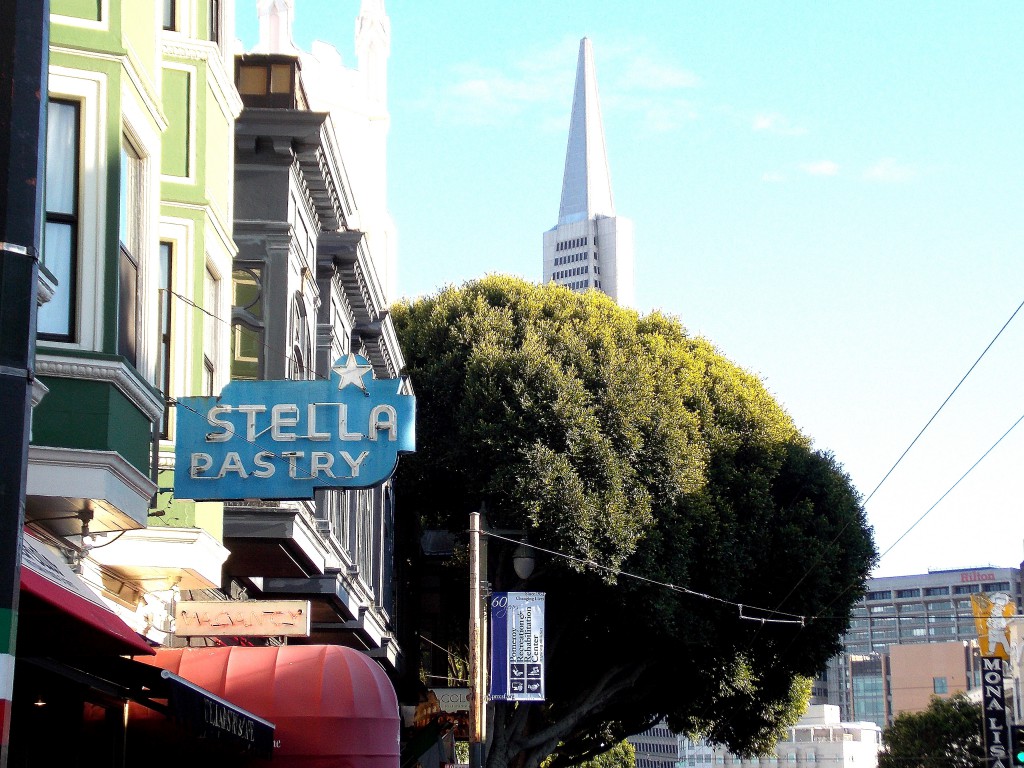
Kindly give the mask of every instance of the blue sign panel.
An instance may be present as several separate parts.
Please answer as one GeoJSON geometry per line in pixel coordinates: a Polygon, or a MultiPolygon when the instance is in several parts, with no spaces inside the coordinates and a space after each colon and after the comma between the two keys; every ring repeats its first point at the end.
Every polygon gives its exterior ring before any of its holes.
{"type": "Polygon", "coordinates": [[[545,700],[544,681],[544,592],[494,592],[490,598],[492,630],[490,699],[506,701],[541,701],[545,700]]]}
{"type": "Polygon", "coordinates": [[[202,500],[235,499],[311,499],[315,488],[367,488],[387,480],[395,470],[399,454],[415,451],[415,397],[401,392],[403,384],[399,379],[374,380],[371,367],[363,357],[351,354],[334,365],[329,380],[234,381],[227,385],[219,397],[178,397],[176,410],[175,497],[202,500]]]}

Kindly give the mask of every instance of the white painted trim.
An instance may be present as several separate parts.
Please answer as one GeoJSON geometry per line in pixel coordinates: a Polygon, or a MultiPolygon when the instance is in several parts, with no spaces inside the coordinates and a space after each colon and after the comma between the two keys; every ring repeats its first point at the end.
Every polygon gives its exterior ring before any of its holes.
{"type": "Polygon", "coordinates": [[[216,279],[216,304],[213,308],[205,306],[205,271],[203,277],[203,293],[202,300],[197,302],[215,317],[205,314],[201,317],[203,323],[211,322],[215,349],[203,351],[210,354],[214,372],[213,391],[218,394],[230,380],[230,358],[232,266],[232,260],[220,251],[216,256],[210,251],[208,241],[205,245],[205,269],[216,279]]]}
{"type": "MultiPolygon", "coordinates": [[[[191,384],[193,373],[193,361],[189,351],[193,348],[193,338],[196,310],[177,297],[171,296],[172,325],[171,348],[171,369],[170,392],[165,393],[169,398],[194,394],[191,384]]],[[[192,219],[163,217],[160,223],[159,240],[171,243],[173,247],[171,284],[172,290],[181,295],[192,298],[195,274],[195,223],[192,219]]],[[[176,428],[176,408],[171,408],[168,433],[173,441],[176,428]]]]}
{"type": "Polygon", "coordinates": [[[38,375],[99,381],[112,383],[121,392],[150,420],[157,420],[165,407],[161,398],[139,382],[137,374],[131,372],[127,364],[120,360],[69,357],[43,352],[37,354],[35,373],[38,375]]]}
{"type": "Polygon", "coordinates": [[[195,185],[197,176],[197,153],[198,135],[197,130],[198,94],[197,89],[199,80],[197,67],[193,66],[164,61],[163,69],[173,70],[185,72],[188,77],[188,99],[190,103],[187,110],[188,118],[188,133],[187,137],[188,147],[188,174],[184,176],[169,175],[161,173],[161,181],[187,185],[195,185]]]}
{"type": "MultiPolygon", "coordinates": [[[[194,211],[204,215],[206,224],[217,234],[218,247],[231,253],[233,259],[239,250],[231,233],[225,226],[224,222],[218,214],[217,209],[209,205],[200,205],[176,201],[163,200],[162,205],[166,208],[176,209],[184,211],[194,211]]],[[[210,241],[210,236],[208,232],[206,240],[210,241]]]]}
{"type": "Polygon", "coordinates": [[[81,134],[79,174],[78,291],[75,322],[77,338],[71,342],[43,342],[48,346],[97,351],[102,350],[105,273],[100,255],[106,252],[107,185],[106,118],[109,106],[108,82],[105,74],[50,65],[48,97],[76,100],[81,108],[81,134]]]}
{"type": "MultiPolygon", "coordinates": [[[[126,55],[119,58],[128,82],[132,84],[139,99],[145,107],[150,118],[156,126],[158,131],[163,132],[167,127],[167,120],[162,111],[159,94],[160,90],[151,80],[148,76],[149,69],[143,64],[142,60],[131,45],[130,41],[124,40],[126,55]]],[[[152,68],[159,73],[162,69],[158,50],[152,68]]],[[[127,99],[127,95],[122,88],[122,97],[127,99]]]]}
{"type": "Polygon", "coordinates": [[[221,583],[222,567],[231,552],[202,528],[148,527],[126,532],[106,545],[102,540],[89,554],[96,562],[129,581],[136,580],[147,582],[147,591],[152,591],[156,582],[164,579],[168,588],[174,584],[183,589],[218,588],[221,583]]]}
{"type": "Polygon", "coordinates": [[[110,9],[110,4],[109,0],[101,0],[100,7],[100,21],[94,21],[83,19],[76,17],[54,14],[50,16],[51,23],[61,24],[65,26],[92,30],[105,31],[109,29],[110,9]]]}
{"type": "Polygon", "coordinates": [[[138,153],[141,161],[143,198],[140,202],[141,213],[139,253],[134,254],[139,262],[140,306],[140,324],[137,334],[137,358],[136,367],[149,383],[153,383],[155,375],[154,332],[158,325],[158,303],[153,299],[157,296],[158,282],[157,269],[159,253],[160,177],[158,173],[161,149],[160,134],[152,125],[145,110],[127,89],[122,88],[122,130],[138,153]]]}
{"type": "MultiPolygon", "coordinates": [[[[207,74],[209,85],[225,118],[232,121],[238,117],[243,107],[242,101],[235,87],[233,67],[229,68],[221,56],[221,52],[217,45],[209,41],[194,39],[174,38],[163,42],[162,51],[164,56],[205,62],[207,66],[207,74]]],[[[165,66],[171,64],[165,60],[165,66]]]]}
{"type": "Polygon", "coordinates": [[[105,501],[144,527],[148,515],[149,504],[158,486],[115,451],[100,451],[31,445],[29,449],[26,496],[94,499],[105,501]]]}

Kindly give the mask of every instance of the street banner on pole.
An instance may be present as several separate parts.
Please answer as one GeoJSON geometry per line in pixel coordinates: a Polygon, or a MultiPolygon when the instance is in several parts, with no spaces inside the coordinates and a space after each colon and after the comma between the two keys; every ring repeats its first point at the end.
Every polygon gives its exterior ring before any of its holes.
{"type": "Polygon", "coordinates": [[[491,598],[491,622],[492,630],[490,699],[502,701],[544,701],[544,592],[495,592],[491,598]]]}

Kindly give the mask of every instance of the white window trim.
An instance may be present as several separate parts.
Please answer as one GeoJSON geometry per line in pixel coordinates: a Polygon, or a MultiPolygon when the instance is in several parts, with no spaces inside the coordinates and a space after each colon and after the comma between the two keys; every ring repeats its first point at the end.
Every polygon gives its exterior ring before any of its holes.
{"type": "MultiPolygon", "coordinates": [[[[197,182],[197,115],[198,109],[190,105],[188,112],[188,174],[184,176],[161,174],[161,181],[194,186],[197,182]]],[[[198,96],[196,89],[199,82],[197,67],[170,62],[164,62],[163,68],[185,72],[189,79],[189,101],[195,103],[198,96]]]]}
{"type": "Polygon", "coordinates": [[[224,233],[217,225],[217,220],[212,211],[208,211],[204,228],[204,246],[206,263],[220,282],[218,304],[215,313],[223,322],[219,322],[217,357],[214,361],[216,378],[214,383],[218,392],[230,382],[232,318],[234,257],[236,253],[235,243],[229,237],[225,240],[224,233]]]}
{"type": "MultiPolygon", "coordinates": [[[[103,336],[103,312],[105,289],[105,270],[97,268],[100,255],[106,252],[104,223],[107,213],[107,177],[108,159],[106,153],[106,118],[109,103],[107,78],[103,74],[54,66],[49,67],[48,98],[73,100],[80,105],[80,147],[78,177],[79,181],[77,265],[78,295],[75,300],[74,340],[65,342],[46,340],[42,344],[58,348],[101,351],[103,336]]],[[[67,286],[57,286],[58,291],[67,290],[67,286]]]]}
{"type": "MultiPolygon", "coordinates": [[[[169,358],[170,374],[169,392],[165,393],[168,398],[195,394],[191,385],[192,362],[188,356],[193,348],[191,341],[194,337],[196,312],[175,296],[170,296],[170,302],[172,318],[170,354],[169,358]]],[[[195,224],[191,219],[163,217],[159,227],[159,241],[169,243],[172,248],[172,266],[170,286],[173,291],[182,296],[192,296],[195,276],[195,224]]],[[[167,445],[172,444],[176,433],[176,409],[171,408],[169,412],[167,445]]]]}
{"type": "MultiPolygon", "coordinates": [[[[194,28],[196,23],[193,3],[186,0],[177,0],[176,5],[176,29],[172,30],[163,29],[162,24],[160,26],[160,33],[163,37],[168,39],[173,37],[188,38],[192,38],[196,37],[194,28]]],[[[160,9],[162,21],[162,5],[160,9]]]]}
{"type": "Polygon", "coordinates": [[[151,121],[149,111],[139,103],[133,90],[125,86],[122,92],[122,131],[139,155],[142,178],[140,208],[142,219],[139,225],[139,252],[135,254],[139,264],[140,310],[136,369],[151,383],[155,382],[156,369],[155,338],[151,338],[157,328],[159,305],[155,299],[158,290],[159,230],[160,177],[158,172],[160,152],[160,134],[151,121]]]}
{"type": "MultiPolygon", "coordinates": [[[[205,307],[205,272],[204,276],[203,303],[206,310],[214,315],[214,318],[204,315],[203,322],[210,321],[214,323],[214,348],[211,356],[204,347],[204,358],[208,357],[214,367],[213,390],[218,395],[230,380],[231,292],[232,273],[230,260],[225,264],[207,250],[204,266],[217,281],[216,307],[205,307]]],[[[205,358],[199,361],[200,366],[205,366],[205,358]]]]}
{"type": "Polygon", "coordinates": [[[57,23],[66,26],[92,30],[106,31],[109,30],[110,11],[110,0],[101,0],[100,5],[100,21],[93,21],[76,17],[57,14],[51,14],[51,22],[57,23]]]}

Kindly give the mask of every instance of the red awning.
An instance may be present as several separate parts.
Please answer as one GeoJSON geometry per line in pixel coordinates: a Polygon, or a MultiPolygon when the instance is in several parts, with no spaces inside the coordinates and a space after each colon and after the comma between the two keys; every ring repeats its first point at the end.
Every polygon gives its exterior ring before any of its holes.
{"type": "Polygon", "coordinates": [[[396,694],[384,671],[376,662],[356,650],[340,646],[310,645],[290,645],[277,647],[230,647],[167,649],[159,651],[155,658],[139,660],[165,669],[275,724],[273,759],[270,764],[276,768],[396,768],[399,764],[399,737],[400,721],[396,694]]]}
{"type": "Polygon", "coordinates": [[[101,601],[68,566],[40,541],[26,532],[23,536],[21,579],[22,600],[19,609],[18,655],[94,655],[98,654],[121,655],[154,654],[152,647],[101,601]]]}

